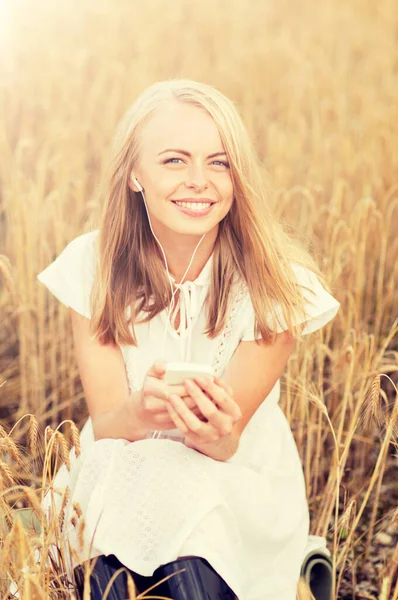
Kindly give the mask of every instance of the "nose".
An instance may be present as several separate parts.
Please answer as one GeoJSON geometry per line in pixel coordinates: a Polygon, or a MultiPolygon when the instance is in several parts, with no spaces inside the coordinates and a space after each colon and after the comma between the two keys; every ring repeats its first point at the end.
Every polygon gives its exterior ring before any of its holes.
{"type": "Polygon", "coordinates": [[[206,178],[205,168],[197,165],[192,165],[189,171],[188,179],[186,182],[187,188],[206,188],[208,184],[207,177],[206,178]]]}

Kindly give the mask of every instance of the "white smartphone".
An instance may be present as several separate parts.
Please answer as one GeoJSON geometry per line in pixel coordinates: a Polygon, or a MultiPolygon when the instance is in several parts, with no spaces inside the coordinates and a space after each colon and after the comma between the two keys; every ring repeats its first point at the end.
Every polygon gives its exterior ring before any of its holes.
{"type": "Polygon", "coordinates": [[[183,383],[184,379],[189,378],[194,379],[201,376],[213,377],[214,373],[213,369],[210,365],[187,362],[169,362],[166,367],[166,371],[164,379],[167,384],[172,385],[178,385],[183,383]]]}

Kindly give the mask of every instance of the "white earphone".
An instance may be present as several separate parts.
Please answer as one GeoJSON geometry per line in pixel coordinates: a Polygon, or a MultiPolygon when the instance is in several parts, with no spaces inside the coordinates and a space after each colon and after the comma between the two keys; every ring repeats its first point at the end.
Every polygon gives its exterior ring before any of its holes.
{"type": "Polygon", "coordinates": [[[131,174],[131,178],[134,182],[138,188],[138,189],[141,193],[143,190],[142,186],[140,184],[133,174],[131,174]]]}

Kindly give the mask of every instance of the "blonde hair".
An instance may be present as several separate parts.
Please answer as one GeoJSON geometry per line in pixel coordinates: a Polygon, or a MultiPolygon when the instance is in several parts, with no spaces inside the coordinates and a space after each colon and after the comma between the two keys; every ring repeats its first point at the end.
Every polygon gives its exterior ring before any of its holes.
{"type": "Polygon", "coordinates": [[[183,79],[172,79],[152,84],[139,96],[124,117],[117,131],[108,178],[108,191],[101,214],[97,242],[98,264],[91,297],[91,328],[102,344],[138,345],[133,324],[150,320],[170,304],[171,292],[162,256],[151,231],[142,196],[131,189],[129,183],[130,176],[138,159],[140,132],[149,116],[162,104],[171,100],[194,105],[206,110],[212,117],[218,130],[229,164],[234,193],[234,201],[229,212],[221,222],[213,252],[213,269],[207,302],[207,326],[205,332],[211,339],[219,335],[224,326],[234,279],[237,275],[246,282],[255,314],[255,330],[267,344],[273,339],[278,322],[276,308],[278,304],[292,337],[298,337],[299,331],[293,321],[297,314],[305,316],[302,291],[292,270],[292,262],[308,268],[320,275],[312,258],[283,229],[272,213],[258,158],[243,122],[233,102],[215,88],[205,84],[183,79]]]}

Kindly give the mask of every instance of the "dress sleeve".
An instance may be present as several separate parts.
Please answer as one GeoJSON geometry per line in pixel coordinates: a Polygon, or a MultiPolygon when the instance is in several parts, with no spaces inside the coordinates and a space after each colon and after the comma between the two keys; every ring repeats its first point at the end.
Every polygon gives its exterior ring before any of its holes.
{"type": "Polygon", "coordinates": [[[95,244],[98,231],[93,231],[79,236],[70,242],[52,263],[37,275],[37,279],[46,286],[53,295],[61,302],[87,318],[91,318],[90,301],[90,296],[95,274],[96,264],[96,249],[95,244]]]}
{"type": "MultiPolygon", "coordinates": [[[[297,265],[292,265],[293,270],[302,289],[304,300],[304,305],[307,318],[306,319],[299,315],[292,323],[296,325],[305,324],[301,335],[307,335],[321,328],[334,318],[341,304],[323,287],[318,278],[310,269],[297,265]]],[[[261,335],[255,336],[254,326],[255,320],[255,316],[253,306],[250,297],[247,300],[243,322],[244,326],[241,341],[249,341],[261,338],[261,335]]],[[[280,307],[276,306],[277,321],[278,323],[276,330],[277,334],[288,329],[287,325],[280,307]]],[[[271,326],[271,320],[269,322],[271,326]]]]}

